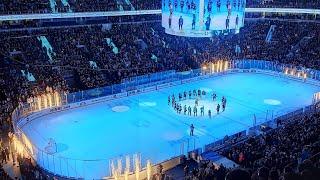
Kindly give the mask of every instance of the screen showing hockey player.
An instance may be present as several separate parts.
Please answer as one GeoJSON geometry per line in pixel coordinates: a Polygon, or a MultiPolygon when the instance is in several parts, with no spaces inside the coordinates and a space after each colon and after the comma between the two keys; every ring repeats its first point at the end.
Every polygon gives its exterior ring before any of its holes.
{"type": "Polygon", "coordinates": [[[166,29],[166,33],[170,34],[183,36],[202,37],[209,37],[215,35],[230,33],[237,33],[244,24],[245,0],[162,0],[162,26],[166,29]]]}

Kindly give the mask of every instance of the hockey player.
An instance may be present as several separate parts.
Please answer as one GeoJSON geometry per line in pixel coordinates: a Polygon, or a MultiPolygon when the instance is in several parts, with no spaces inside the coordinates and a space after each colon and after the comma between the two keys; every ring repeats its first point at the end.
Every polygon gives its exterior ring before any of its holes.
{"type": "Polygon", "coordinates": [[[220,0],[217,0],[216,4],[217,8],[217,11],[220,12],[221,4],[220,0]]]}
{"type": "Polygon", "coordinates": [[[201,116],[204,116],[204,107],[203,105],[200,109],[201,113],[201,116]]]}
{"type": "Polygon", "coordinates": [[[193,95],[194,97],[197,96],[196,90],[193,90],[193,95]]]}
{"type": "Polygon", "coordinates": [[[191,110],[192,112],[190,105],[188,108],[188,115],[191,116],[191,110]]]}
{"type": "Polygon", "coordinates": [[[212,95],[212,101],[215,101],[217,97],[217,96],[214,92],[212,95]]]}
{"type": "Polygon", "coordinates": [[[227,102],[226,98],[223,96],[222,101],[222,105],[223,103],[226,107],[226,102],[227,102]]]}
{"type": "Polygon", "coordinates": [[[173,93],[172,98],[172,102],[176,101],[175,100],[175,97],[173,93]]]}
{"type": "Polygon", "coordinates": [[[188,12],[191,8],[191,5],[189,1],[190,0],[187,0],[186,4],[187,6],[187,10],[188,12]]]}
{"type": "Polygon", "coordinates": [[[180,0],[180,4],[181,12],[183,11],[184,4],[184,0],[180,0]]]}
{"type": "Polygon", "coordinates": [[[193,111],[194,112],[194,116],[197,116],[197,107],[195,105],[193,111]]]}
{"type": "Polygon", "coordinates": [[[209,108],[208,113],[210,120],[211,118],[211,110],[209,108]]]}
{"type": "Polygon", "coordinates": [[[195,125],[191,124],[190,129],[190,136],[194,136],[194,126],[195,125]]]}
{"type": "Polygon", "coordinates": [[[218,103],[216,110],[217,110],[217,114],[219,114],[220,109],[220,105],[218,103]]]}
{"type": "Polygon", "coordinates": [[[203,89],[202,94],[204,97],[206,94],[206,93],[203,89]]]}
{"type": "Polygon", "coordinates": [[[227,6],[226,4],[228,11],[228,16],[232,15],[231,14],[231,6],[232,8],[230,1],[231,0],[228,0],[227,2],[227,6]]]}
{"type": "Polygon", "coordinates": [[[207,5],[207,9],[210,14],[212,10],[212,4],[213,4],[212,0],[209,0],[207,5]]]}

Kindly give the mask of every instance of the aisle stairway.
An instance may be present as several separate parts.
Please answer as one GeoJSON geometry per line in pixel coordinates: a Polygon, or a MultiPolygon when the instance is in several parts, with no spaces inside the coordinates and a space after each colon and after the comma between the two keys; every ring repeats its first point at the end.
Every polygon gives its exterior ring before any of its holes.
{"type": "Polygon", "coordinates": [[[135,11],[135,9],[131,2],[129,1],[131,0],[124,0],[129,7],[130,5],[130,10],[135,11]]]}
{"type": "Polygon", "coordinates": [[[50,63],[51,62],[53,62],[53,57],[55,54],[51,45],[48,40],[45,36],[40,36],[36,38],[41,42],[43,48],[44,47],[46,50],[46,54],[48,55],[50,63]]]}
{"type": "Polygon", "coordinates": [[[57,13],[57,9],[56,8],[57,4],[55,0],[49,0],[49,2],[52,14],[53,13],[57,13]]]}
{"type": "Polygon", "coordinates": [[[213,151],[209,151],[202,153],[201,156],[203,160],[209,160],[215,164],[217,165],[221,165],[221,163],[224,167],[228,168],[232,168],[240,166],[239,165],[223,156],[213,151]]]}
{"type": "Polygon", "coordinates": [[[109,47],[111,47],[114,54],[118,54],[119,52],[118,48],[113,42],[111,38],[105,38],[106,41],[109,47]]]}
{"type": "Polygon", "coordinates": [[[97,69],[98,67],[96,62],[94,61],[89,61],[90,67],[93,69],[97,69]]]}
{"type": "Polygon", "coordinates": [[[119,10],[131,10],[131,6],[129,5],[132,3],[128,3],[128,0],[116,0],[118,6],[122,8],[119,10]]]}
{"type": "Polygon", "coordinates": [[[59,6],[60,8],[63,7],[64,11],[68,12],[69,13],[73,12],[68,1],[69,0],[49,0],[49,2],[52,14],[53,13],[59,13],[59,6]]]}
{"type": "Polygon", "coordinates": [[[70,7],[70,3],[69,5],[68,0],[61,0],[61,1],[63,5],[63,6],[68,8],[68,12],[71,13],[72,11],[70,7]]]}
{"type": "Polygon", "coordinates": [[[35,78],[32,73],[28,72],[24,71],[26,70],[21,70],[22,76],[24,76],[27,80],[31,82],[35,82],[36,81],[35,78]]]}
{"type": "Polygon", "coordinates": [[[273,33],[275,31],[276,25],[271,25],[268,33],[266,37],[266,40],[264,40],[268,43],[270,43],[272,39],[273,33]]]}

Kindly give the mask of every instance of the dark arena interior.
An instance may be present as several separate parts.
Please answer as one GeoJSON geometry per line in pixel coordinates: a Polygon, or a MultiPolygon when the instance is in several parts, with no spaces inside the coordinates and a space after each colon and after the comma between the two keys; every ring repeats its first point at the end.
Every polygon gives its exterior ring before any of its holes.
{"type": "Polygon", "coordinates": [[[0,0],[0,180],[57,180],[80,179],[153,180],[320,180],[320,0],[0,0]]]}

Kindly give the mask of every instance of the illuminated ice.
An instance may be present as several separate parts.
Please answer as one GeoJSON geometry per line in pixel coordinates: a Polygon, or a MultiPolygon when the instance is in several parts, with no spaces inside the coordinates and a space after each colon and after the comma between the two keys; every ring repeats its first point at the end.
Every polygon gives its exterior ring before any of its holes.
{"type": "MultiPolygon", "coordinates": [[[[44,151],[49,138],[53,138],[57,144],[59,150],[51,158],[40,152],[36,152],[39,165],[53,172],[67,176],[78,176],[88,179],[98,179],[109,174],[109,159],[140,153],[145,164],[148,158],[154,164],[164,161],[180,154],[182,149],[184,153],[195,148],[201,148],[205,145],[211,143],[224,137],[252,127],[255,115],[257,124],[262,123],[275,117],[312,103],[313,94],[320,91],[319,87],[301,82],[268,75],[249,73],[234,73],[220,76],[155,91],[73,109],[40,117],[30,122],[22,128],[33,144],[44,151]],[[207,99],[200,100],[199,104],[211,108],[213,116],[209,118],[206,111],[203,117],[196,117],[177,114],[168,103],[168,97],[174,93],[178,98],[178,93],[195,89],[200,89],[208,91],[207,99]],[[225,112],[218,114],[214,111],[216,104],[221,102],[222,95],[227,98],[227,107],[225,112]],[[191,138],[189,132],[191,123],[195,126],[195,137],[191,138]],[[216,92],[218,96],[215,102],[211,101],[211,92],[216,92]],[[64,148],[59,147],[64,144],[64,148]]],[[[194,105],[194,99],[183,103],[194,105]]]]}

